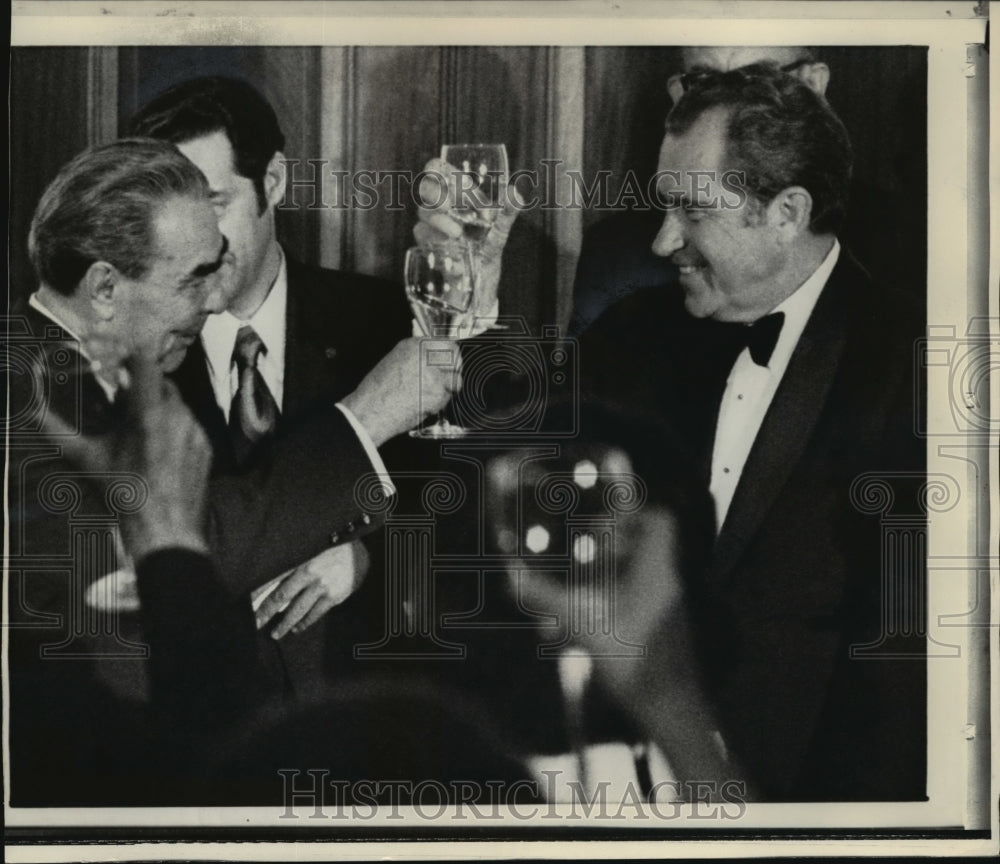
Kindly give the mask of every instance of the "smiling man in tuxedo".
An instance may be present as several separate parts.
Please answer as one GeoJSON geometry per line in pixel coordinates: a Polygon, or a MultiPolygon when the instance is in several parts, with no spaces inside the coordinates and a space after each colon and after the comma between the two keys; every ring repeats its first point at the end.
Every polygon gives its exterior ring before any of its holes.
{"type": "MultiPolygon", "coordinates": [[[[915,434],[919,394],[914,381],[914,348],[923,328],[911,295],[875,284],[836,238],[846,211],[853,156],[846,131],[825,100],[807,84],[771,64],[697,75],[669,115],[660,155],[658,191],[667,212],[651,248],[677,272],[676,282],[649,286],[619,301],[585,331],[579,345],[582,396],[674,429],[714,500],[717,533],[706,572],[692,580],[690,600],[698,626],[696,657],[724,746],[743,766],[762,799],[775,801],[918,800],[926,793],[926,618],[923,561],[897,573],[883,556],[880,520],[864,512],[855,485],[870,475],[890,477],[898,503],[917,501],[925,475],[924,443],[915,434]],[[892,619],[903,608],[910,615],[905,621],[892,619]]],[[[420,213],[424,233],[448,216],[439,210],[420,213]]]]}
{"type": "MultiPolygon", "coordinates": [[[[388,437],[384,421],[386,406],[358,387],[369,371],[402,339],[411,335],[410,313],[401,288],[372,277],[311,267],[296,260],[278,243],[274,210],[285,194],[284,135],[272,107],[252,86],[241,80],[209,76],[180,83],[149,101],[131,121],[132,132],[172,141],[207,177],[220,229],[229,241],[232,264],[225,309],[211,316],[176,377],[183,396],[210,433],[217,471],[240,471],[266,460],[270,444],[320,405],[339,401],[375,471],[387,473],[377,449],[388,437]],[[244,378],[255,387],[254,399],[245,399],[244,378]]],[[[262,586],[245,580],[240,588],[254,591],[258,626],[277,641],[291,686],[305,693],[325,666],[325,633],[336,631],[338,652],[345,659],[355,638],[350,635],[364,619],[349,602],[315,626],[333,607],[348,599],[368,569],[368,555],[362,542],[342,543],[284,577],[262,586]]],[[[360,513],[333,532],[348,540],[367,527],[360,513]]],[[[401,361],[392,367],[401,388],[417,391],[412,376],[401,361]]],[[[351,473],[351,462],[345,459],[345,477],[351,473]]]]}
{"type": "MultiPolygon", "coordinates": [[[[678,274],[675,266],[667,259],[655,254],[650,247],[662,220],[660,211],[655,208],[614,213],[598,221],[585,233],[577,266],[573,292],[573,311],[569,329],[570,335],[580,335],[613,303],[644,287],[676,283],[678,274]]],[[[731,70],[758,63],[769,63],[800,80],[820,95],[825,95],[830,75],[828,65],[816,59],[810,48],[802,46],[689,46],[681,49],[683,71],[669,76],[666,87],[671,104],[676,104],[684,94],[685,88],[706,72],[731,70]]]]}
{"type": "Polygon", "coordinates": [[[582,371],[592,393],[662,416],[684,435],[714,498],[718,536],[701,591],[706,615],[704,663],[721,719],[723,740],[741,757],[768,800],[913,800],[924,795],[926,716],[923,574],[919,564],[897,586],[911,605],[910,638],[893,644],[883,593],[894,574],[883,572],[879,520],[863,514],[852,502],[852,485],[867,472],[888,473],[915,488],[926,469],[922,443],[915,434],[914,344],[921,334],[921,319],[909,295],[877,286],[836,239],[846,208],[852,157],[846,130],[824,100],[797,79],[766,66],[699,75],[669,115],[660,156],[660,194],[668,208],[652,250],[677,268],[679,289],[649,287],[618,303],[588,329],[581,343],[582,371]]]}

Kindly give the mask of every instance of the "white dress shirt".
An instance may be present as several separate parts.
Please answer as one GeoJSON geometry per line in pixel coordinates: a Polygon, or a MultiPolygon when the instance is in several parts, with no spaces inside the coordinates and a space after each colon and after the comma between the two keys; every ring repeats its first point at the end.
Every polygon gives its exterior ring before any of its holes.
{"type": "Polygon", "coordinates": [[[785,320],[767,368],[759,366],[751,359],[749,348],[744,348],[737,358],[728,378],[717,420],[712,458],[710,490],[715,502],[717,532],[721,530],[750,451],[808,319],[838,259],[841,250],[837,240],[818,268],[796,291],[773,309],[773,313],[784,312],[785,320]]]}
{"type": "MultiPolygon", "coordinates": [[[[250,324],[261,339],[265,348],[258,357],[257,366],[279,410],[283,410],[283,405],[288,287],[286,258],[281,252],[279,271],[265,300],[249,319],[243,320],[226,311],[208,316],[201,334],[210,377],[218,406],[228,422],[231,404],[239,385],[239,377],[233,357],[237,334],[241,327],[250,324]]],[[[360,441],[375,472],[381,479],[387,495],[393,494],[395,490],[381,456],[367,431],[348,408],[338,402],[337,407],[345,416],[360,441]]]]}
{"type": "Polygon", "coordinates": [[[249,319],[243,320],[226,311],[208,316],[201,334],[209,372],[217,403],[228,421],[231,403],[239,387],[239,377],[233,355],[238,332],[243,326],[250,325],[261,339],[265,348],[258,357],[257,367],[280,411],[283,406],[287,297],[287,268],[283,253],[276,278],[265,300],[249,319]]]}

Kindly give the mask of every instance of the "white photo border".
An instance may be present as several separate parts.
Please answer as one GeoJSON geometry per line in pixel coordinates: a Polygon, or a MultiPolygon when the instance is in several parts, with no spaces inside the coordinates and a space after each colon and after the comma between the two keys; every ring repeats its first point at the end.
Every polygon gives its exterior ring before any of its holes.
{"type": "MultiPolygon", "coordinates": [[[[322,827],[303,817],[294,825],[273,810],[235,808],[210,811],[195,808],[25,811],[4,805],[9,860],[90,860],[224,857],[238,860],[285,857],[293,849],[284,843],[208,845],[142,843],[142,838],[198,836],[184,830],[209,825],[252,829],[271,838],[322,837],[326,828],[336,829],[337,844],[312,843],[294,848],[296,858],[432,855],[441,858],[473,854],[477,857],[596,857],[745,855],[838,854],[968,854],[996,850],[998,761],[985,742],[996,739],[998,664],[981,665],[975,657],[998,657],[998,418],[994,407],[989,433],[974,440],[955,427],[948,380],[929,381],[928,473],[956,473],[955,448],[974,448],[979,460],[958,477],[963,494],[959,506],[934,516],[929,525],[930,638],[960,646],[961,667],[929,659],[928,803],[751,805],[736,826],[681,818],[661,826],[654,821],[636,821],[634,841],[620,819],[602,825],[619,840],[552,845],[546,838],[579,822],[496,820],[448,823],[446,817],[431,823],[400,808],[401,820],[381,812],[357,827],[373,838],[356,844],[345,820],[322,827]],[[975,569],[990,572],[990,620],[986,629],[949,626],[940,616],[960,616],[974,602],[975,569]],[[970,711],[991,717],[992,737],[970,730],[970,711]],[[484,842],[513,825],[523,830],[524,842],[484,842]],[[64,848],[44,844],[45,836],[57,844],[61,836],[78,836],[85,844],[64,848]],[[976,547],[976,523],[988,526],[989,548],[976,547]],[[769,839],[766,847],[744,845],[747,832],[769,839]],[[473,845],[441,845],[439,838],[467,836],[473,845]],[[17,838],[35,834],[43,845],[18,845],[17,838]],[[666,839],[653,841],[650,829],[663,827],[666,839]],[[139,842],[123,849],[114,838],[139,842]]],[[[984,43],[987,20],[969,3],[515,3],[500,8],[492,3],[335,3],[165,3],[14,2],[11,45],[349,45],[353,44],[634,45],[732,44],[919,45],[928,47],[928,324],[932,340],[989,339],[997,371],[998,297],[998,232],[989,233],[989,210],[997,218],[998,180],[995,163],[987,166],[981,143],[987,105],[970,81],[986,72],[971,60],[970,47],[984,43]]],[[[1000,385],[995,374],[989,388],[993,407],[1000,405],[1000,385]]],[[[991,138],[996,141],[997,110],[993,110],[991,138]]]]}

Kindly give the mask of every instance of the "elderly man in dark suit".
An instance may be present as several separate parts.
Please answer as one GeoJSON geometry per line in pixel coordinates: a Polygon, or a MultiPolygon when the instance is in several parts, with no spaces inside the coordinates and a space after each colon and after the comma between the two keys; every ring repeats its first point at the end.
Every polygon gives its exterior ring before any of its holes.
{"type": "MultiPolygon", "coordinates": [[[[918,396],[913,379],[913,349],[922,324],[907,295],[875,285],[835,236],[845,211],[852,157],[846,130],[816,91],[770,65],[739,70],[705,74],[688,89],[669,116],[659,164],[660,196],[668,210],[652,250],[677,266],[679,286],[648,287],[615,305],[587,331],[579,349],[584,396],[671,424],[682,438],[714,498],[718,534],[706,574],[690,590],[699,621],[698,658],[724,746],[742,763],[761,797],[771,800],[914,800],[924,796],[926,723],[924,575],[919,562],[890,590],[881,547],[881,526],[852,501],[856,482],[875,471],[899,479],[898,498],[915,493],[925,469],[925,450],[914,432],[918,396]],[[895,645],[885,615],[897,601],[912,612],[895,645]]],[[[443,227],[447,213],[422,213],[425,226],[443,227]]]]}
{"type": "MultiPolygon", "coordinates": [[[[140,782],[149,753],[142,740],[149,722],[144,701],[144,641],[126,619],[135,609],[134,583],[114,541],[118,517],[144,500],[143,480],[134,476],[82,475],[65,464],[57,447],[37,439],[36,419],[50,410],[65,418],[76,432],[109,432],[119,423],[118,381],[79,346],[103,333],[154,357],[164,371],[176,370],[209,315],[223,309],[229,244],[220,231],[204,175],[170,143],[148,139],[128,139],[84,152],[65,166],[43,195],[32,222],[28,248],[40,282],[26,309],[9,322],[10,408],[8,424],[11,528],[9,617],[12,801],[21,806],[37,804],[132,803],[134,790],[125,778],[140,782]]],[[[345,522],[356,520],[359,533],[367,527],[353,495],[356,478],[375,470],[351,418],[330,397],[271,444],[268,454],[242,472],[216,473],[210,485],[208,537],[218,570],[233,584],[242,579],[258,585],[328,549],[345,522]]],[[[421,421],[423,406],[444,405],[457,378],[426,368],[415,386],[420,340],[407,339],[397,345],[345,398],[357,405],[381,405],[379,434],[397,434],[421,421]]]]}
{"type": "MultiPolygon", "coordinates": [[[[387,473],[377,449],[388,439],[376,405],[352,392],[378,361],[400,340],[411,334],[411,315],[400,287],[371,277],[310,266],[297,261],[277,243],[275,208],[285,195],[284,136],[272,107],[252,86],[241,80],[210,76],[182,82],[149,101],[130,122],[133,133],[171,140],[206,175],[222,233],[229,241],[232,260],[225,307],[210,318],[175,376],[183,395],[211,435],[217,472],[240,471],[267,457],[269,445],[321,405],[339,400],[378,472],[387,473]],[[240,372],[247,364],[239,358],[248,351],[257,373],[247,381],[257,386],[254,400],[247,399],[240,372]]],[[[254,591],[258,627],[275,641],[290,687],[307,694],[327,664],[327,635],[336,633],[337,666],[350,657],[352,643],[365,641],[359,596],[350,597],[368,568],[368,555],[362,542],[344,542],[281,578],[261,585],[252,571],[230,568],[223,575],[234,580],[234,593],[254,591]],[[340,607],[314,627],[335,605],[340,607]]],[[[353,540],[365,524],[353,518],[334,530],[345,540],[353,540]]]]}

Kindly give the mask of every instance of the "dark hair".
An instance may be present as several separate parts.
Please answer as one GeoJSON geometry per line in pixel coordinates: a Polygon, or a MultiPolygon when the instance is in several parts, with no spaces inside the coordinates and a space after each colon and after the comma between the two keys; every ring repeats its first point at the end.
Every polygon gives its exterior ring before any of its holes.
{"type": "Polygon", "coordinates": [[[846,211],[853,156],[846,129],[823,97],[793,76],[784,73],[771,64],[756,64],[731,71],[701,73],[668,115],[666,126],[667,135],[684,135],[707,109],[723,108],[728,110],[726,169],[741,172],[746,191],[755,200],[765,205],[786,187],[801,186],[809,192],[813,201],[810,228],[816,234],[836,231],[842,224],[846,211]]]}
{"type": "Polygon", "coordinates": [[[123,139],[82,152],[63,167],[44,192],[36,208],[28,237],[29,255],[39,280],[62,294],[71,295],[91,264],[106,260],[127,277],[135,280],[146,274],[154,253],[153,219],[161,204],[177,196],[208,198],[208,185],[202,173],[171,144],[149,139],[123,139]]]}
{"type": "Polygon", "coordinates": [[[252,85],[240,79],[217,76],[196,78],[178,84],[159,94],[141,108],[131,120],[130,133],[164,139],[178,144],[220,131],[225,133],[233,149],[235,172],[253,181],[261,213],[266,207],[263,180],[267,167],[275,153],[284,149],[285,139],[272,106],[252,85]]]}

